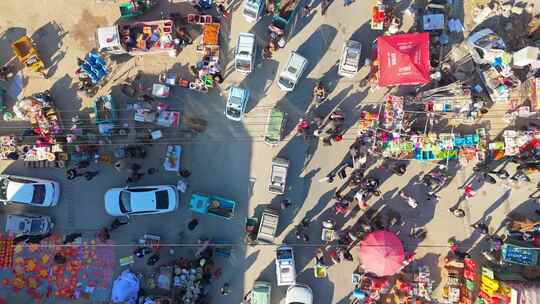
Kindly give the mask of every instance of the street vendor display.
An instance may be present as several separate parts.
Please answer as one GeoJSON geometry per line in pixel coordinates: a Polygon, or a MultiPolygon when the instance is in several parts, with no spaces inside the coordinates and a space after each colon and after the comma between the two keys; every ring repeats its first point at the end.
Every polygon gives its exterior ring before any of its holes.
{"type": "Polygon", "coordinates": [[[167,148],[166,153],[165,160],[163,164],[164,168],[167,171],[178,172],[180,171],[180,164],[182,149],[180,145],[168,145],[167,148]]]}
{"type": "Polygon", "coordinates": [[[197,47],[197,51],[202,52],[202,59],[195,65],[191,67],[192,72],[196,74],[196,80],[189,83],[189,88],[195,90],[206,92],[209,88],[214,87],[214,81],[221,82],[224,78],[220,75],[221,70],[219,53],[220,53],[219,39],[220,25],[219,23],[204,23],[202,31],[202,38],[200,43],[197,47]]]}
{"type": "Polygon", "coordinates": [[[27,146],[24,158],[28,161],[40,161],[42,160],[53,161],[57,159],[59,153],[63,153],[63,147],[57,143],[56,138],[61,132],[61,122],[59,114],[54,106],[52,98],[48,91],[45,91],[19,101],[14,105],[13,110],[17,118],[28,121],[32,124],[32,128],[33,132],[37,138],[33,144],[27,146]]]}
{"type": "Polygon", "coordinates": [[[113,54],[125,54],[136,55],[153,54],[165,52],[171,56],[175,56],[177,46],[174,40],[175,36],[174,25],[173,21],[169,19],[161,20],[140,22],[136,22],[114,26],[98,28],[97,33],[98,51],[113,54]]]}
{"type": "Polygon", "coordinates": [[[384,109],[384,121],[383,126],[385,130],[400,132],[403,126],[404,108],[404,98],[392,95],[386,95],[386,101],[384,109]]]}
{"type": "Polygon", "coordinates": [[[111,95],[105,95],[97,98],[94,104],[94,110],[95,120],[100,134],[110,134],[115,127],[118,119],[118,110],[115,101],[111,95]]]}

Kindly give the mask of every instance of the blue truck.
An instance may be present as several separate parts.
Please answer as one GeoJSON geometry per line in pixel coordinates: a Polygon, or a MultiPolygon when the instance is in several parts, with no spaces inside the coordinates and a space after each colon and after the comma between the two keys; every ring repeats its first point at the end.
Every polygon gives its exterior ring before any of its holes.
{"type": "Polygon", "coordinates": [[[191,197],[189,207],[192,211],[203,214],[208,214],[219,217],[231,220],[233,218],[236,204],[236,202],[232,200],[217,196],[212,196],[198,193],[194,193],[191,197]]]}

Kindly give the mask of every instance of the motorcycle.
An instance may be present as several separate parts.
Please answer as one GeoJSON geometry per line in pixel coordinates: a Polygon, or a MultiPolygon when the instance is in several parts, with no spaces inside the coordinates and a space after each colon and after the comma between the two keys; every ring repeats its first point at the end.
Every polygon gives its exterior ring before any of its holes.
{"type": "Polygon", "coordinates": [[[91,82],[90,78],[84,77],[80,77],[76,87],[77,91],[84,92],[86,96],[90,98],[94,97],[97,93],[99,89],[99,87],[95,85],[91,82]]]}
{"type": "Polygon", "coordinates": [[[382,194],[381,193],[378,189],[380,185],[380,183],[378,179],[371,177],[366,177],[361,181],[360,186],[364,192],[368,194],[372,194],[376,196],[380,196],[382,194]]]}
{"type": "Polygon", "coordinates": [[[298,135],[302,135],[305,137],[307,137],[309,128],[310,130],[310,123],[308,119],[302,118],[303,119],[299,119],[299,121],[296,130],[297,128],[297,133],[298,135]]]}
{"type": "Polygon", "coordinates": [[[492,184],[496,184],[496,179],[490,174],[494,174],[500,177],[503,177],[509,175],[507,171],[503,169],[495,171],[489,168],[487,163],[483,162],[479,163],[473,167],[473,171],[480,175],[484,180],[486,182],[492,184]]]}

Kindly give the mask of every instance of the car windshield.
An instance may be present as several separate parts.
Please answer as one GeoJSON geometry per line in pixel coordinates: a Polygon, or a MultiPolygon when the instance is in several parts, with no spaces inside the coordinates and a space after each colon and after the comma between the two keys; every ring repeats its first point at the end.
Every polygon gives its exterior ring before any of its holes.
{"type": "Polygon", "coordinates": [[[255,19],[257,16],[256,11],[254,11],[248,8],[247,7],[244,11],[244,15],[245,15],[251,18],[255,19]]]}
{"type": "Polygon", "coordinates": [[[0,181],[0,199],[5,200],[7,199],[7,190],[9,182],[9,179],[5,178],[2,178],[0,181]]]}
{"type": "Polygon", "coordinates": [[[32,197],[31,203],[36,204],[43,204],[44,202],[46,192],[45,187],[44,185],[34,185],[34,189],[32,197]]]}
{"type": "Polygon", "coordinates": [[[162,190],[156,192],[156,208],[159,209],[168,209],[169,205],[168,191],[162,190]]]}
{"type": "Polygon", "coordinates": [[[40,232],[42,231],[42,227],[43,223],[42,220],[36,219],[32,220],[31,219],[30,231],[33,232],[40,232]]]}
{"type": "Polygon", "coordinates": [[[122,213],[127,213],[131,212],[131,196],[130,192],[126,191],[121,191],[120,194],[119,199],[119,203],[120,209],[122,213]]]}
{"type": "Polygon", "coordinates": [[[291,259],[292,257],[292,251],[290,250],[278,250],[277,253],[277,259],[291,259]]]}
{"type": "Polygon", "coordinates": [[[289,79],[284,77],[280,77],[278,81],[285,87],[289,89],[292,89],[294,86],[294,82],[289,79]]]}
{"type": "Polygon", "coordinates": [[[234,108],[228,107],[227,110],[227,115],[231,117],[238,118],[241,116],[241,112],[238,110],[234,108]]]}
{"type": "Polygon", "coordinates": [[[236,62],[236,69],[239,70],[250,70],[250,68],[251,62],[247,60],[239,59],[237,59],[236,62]]]}
{"type": "Polygon", "coordinates": [[[506,48],[500,37],[493,33],[490,33],[478,39],[475,43],[478,46],[484,48],[489,46],[490,47],[496,49],[502,49],[506,48]]]}

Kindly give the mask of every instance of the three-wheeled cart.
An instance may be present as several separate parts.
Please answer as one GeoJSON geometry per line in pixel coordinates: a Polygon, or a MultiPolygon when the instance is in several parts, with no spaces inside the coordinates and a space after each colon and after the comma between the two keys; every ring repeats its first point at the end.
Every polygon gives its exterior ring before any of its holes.
{"type": "Polygon", "coordinates": [[[279,221],[279,214],[278,210],[272,208],[268,208],[264,210],[262,215],[257,235],[257,241],[262,241],[268,243],[273,243],[277,229],[279,221]]]}
{"type": "Polygon", "coordinates": [[[277,108],[274,108],[268,112],[267,123],[265,133],[264,141],[271,146],[276,146],[282,139],[282,135],[286,124],[285,113],[277,108]]]}
{"type": "Polygon", "coordinates": [[[268,191],[274,193],[280,194],[284,194],[286,190],[287,173],[289,166],[289,160],[285,158],[279,157],[275,157],[272,161],[272,166],[269,186],[268,187],[268,191]]]}
{"type": "Polygon", "coordinates": [[[190,202],[189,207],[192,211],[203,214],[208,214],[222,218],[229,219],[233,219],[236,202],[232,200],[217,196],[212,196],[201,194],[194,193],[196,194],[192,194],[190,202]]]}
{"type": "Polygon", "coordinates": [[[120,18],[126,19],[128,18],[137,17],[142,15],[151,10],[158,2],[158,0],[123,0],[119,5],[120,14],[120,18]]]}
{"type": "Polygon", "coordinates": [[[30,37],[26,36],[22,36],[11,45],[11,47],[19,61],[23,64],[28,68],[35,72],[39,73],[46,77],[45,64],[39,54],[30,37]]]}

